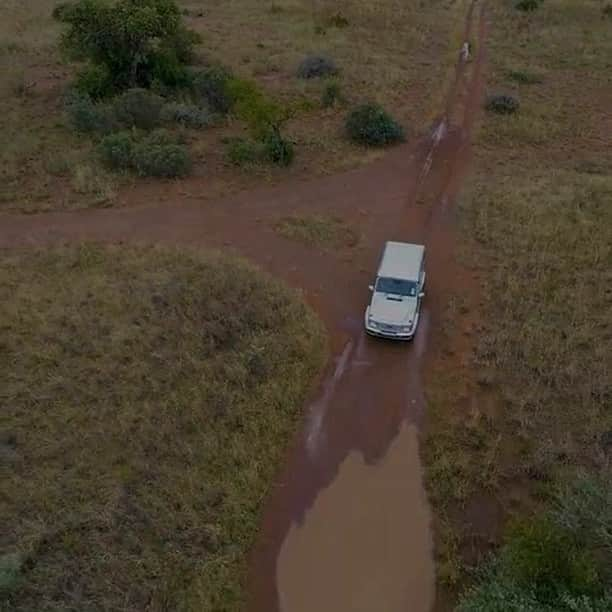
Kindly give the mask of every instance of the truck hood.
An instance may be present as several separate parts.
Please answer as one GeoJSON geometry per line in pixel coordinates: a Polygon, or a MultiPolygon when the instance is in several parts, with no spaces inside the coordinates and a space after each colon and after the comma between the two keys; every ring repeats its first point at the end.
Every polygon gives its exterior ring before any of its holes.
{"type": "Polygon", "coordinates": [[[418,303],[417,298],[413,297],[403,297],[380,293],[374,293],[370,306],[369,314],[372,319],[377,322],[393,325],[408,325],[415,321],[418,303]]]}

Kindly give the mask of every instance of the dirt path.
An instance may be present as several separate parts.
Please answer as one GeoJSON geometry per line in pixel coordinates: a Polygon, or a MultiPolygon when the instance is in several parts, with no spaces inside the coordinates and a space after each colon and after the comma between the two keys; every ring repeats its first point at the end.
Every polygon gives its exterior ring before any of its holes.
{"type": "Polygon", "coordinates": [[[178,243],[233,249],[304,291],[307,299],[322,316],[330,333],[334,358],[305,414],[305,428],[297,434],[267,505],[259,543],[252,555],[249,608],[255,612],[352,612],[380,610],[387,612],[428,611],[434,602],[434,572],[428,510],[421,482],[416,428],[425,406],[420,374],[428,358],[436,352],[440,336],[435,332],[449,292],[465,283],[452,258],[453,239],[451,209],[466,168],[473,119],[481,98],[485,24],[483,16],[476,34],[477,10],[472,7],[466,21],[465,39],[479,37],[478,56],[469,64],[459,61],[445,110],[428,135],[411,145],[399,147],[375,163],[341,175],[247,193],[203,206],[169,203],[142,208],[0,217],[0,248],[27,247],[85,240],[178,243]],[[393,345],[364,337],[362,319],[371,279],[384,241],[392,239],[426,243],[428,250],[428,293],[421,326],[413,345],[393,345]],[[274,220],[286,214],[324,212],[340,216],[359,228],[364,236],[360,247],[330,253],[298,245],[280,237],[273,230],[274,220]]]}

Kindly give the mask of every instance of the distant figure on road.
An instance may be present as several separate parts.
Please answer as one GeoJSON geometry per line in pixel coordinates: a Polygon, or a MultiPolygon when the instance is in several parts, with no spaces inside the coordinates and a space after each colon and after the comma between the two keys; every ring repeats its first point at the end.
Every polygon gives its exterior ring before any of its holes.
{"type": "Polygon", "coordinates": [[[464,42],[461,51],[461,57],[463,61],[467,61],[469,58],[470,51],[469,46],[469,42],[464,42]]]}

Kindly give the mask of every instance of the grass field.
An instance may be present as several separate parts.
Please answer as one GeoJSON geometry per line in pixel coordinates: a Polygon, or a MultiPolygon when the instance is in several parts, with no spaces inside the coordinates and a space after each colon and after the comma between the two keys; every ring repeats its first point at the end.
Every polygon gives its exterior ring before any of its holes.
{"type": "Polygon", "coordinates": [[[0,265],[0,363],[4,381],[0,397],[2,408],[1,458],[10,468],[3,481],[0,587],[4,611],[106,610],[239,610],[242,604],[245,558],[257,529],[262,503],[300,413],[301,404],[326,355],[321,325],[295,294],[243,262],[195,252],[142,248],[86,246],[25,254],[5,254],[0,265]]]}
{"type": "Polygon", "coordinates": [[[425,450],[431,498],[439,516],[440,579],[445,585],[456,589],[482,553],[499,544],[504,524],[547,505],[552,488],[582,468],[595,473],[609,465],[612,424],[612,296],[610,289],[612,258],[612,152],[609,146],[612,51],[611,22],[596,0],[547,0],[531,13],[516,11],[509,2],[490,2],[488,93],[508,93],[520,98],[521,108],[515,116],[484,115],[475,147],[474,174],[460,204],[463,260],[481,276],[481,311],[474,329],[476,346],[471,365],[478,387],[467,391],[477,399],[467,406],[456,401],[461,382],[439,371],[430,390],[430,420],[425,450]]]}
{"type": "MultiPolygon", "coordinates": [[[[236,169],[226,159],[224,139],[243,134],[243,126],[237,121],[187,135],[195,159],[194,178],[201,197],[214,197],[261,182],[296,176],[329,173],[367,161],[373,154],[348,143],[343,131],[344,118],[349,107],[367,100],[378,100],[407,127],[408,135],[422,129],[439,110],[449,70],[455,58],[467,0],[431,0],[428,4],[382,0],[374,4],[359,0],[343,0],[332,4],[302,0],[230,0],[223,2],[182,1],[186,23],[204,36],[199,50],[200,62],[221,61],[242,78],[254,79],[264,92],[297,111],[286,132],[296,145],[297,157],[291,170],[263,167],[236,169]],[[309,53],[327,53],[341,70],[337,80],[343,102],[327,109],[321,101],[327,82],[296,78],[298,63],[309,53]]],[[[0,152],[0,210],[31,211],[125,204],[123,188],[134,180],[102,172],[89,138],[71,133],[63,116],[62,95],[76,68],[62,61],[57,46],[60,29],[50,16],[57,0],[7,1],[0,6],[0,128],[4,136],[0,152]]]]}

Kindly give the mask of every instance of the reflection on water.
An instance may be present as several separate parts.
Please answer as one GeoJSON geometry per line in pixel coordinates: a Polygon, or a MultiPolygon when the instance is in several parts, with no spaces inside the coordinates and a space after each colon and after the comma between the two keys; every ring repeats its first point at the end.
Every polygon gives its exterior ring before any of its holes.
{"type": "Polygon", "coordinates": [[[353,451],[344,460],[333,483],[321,491],[302,524],[293,524],[283,543],[277,562],[277,586],[281,612],[427,612],[432,606],[434,595],[434,576],[427,505],[422,488],[416,429],[411,425],[405,424],[383,458],[375,464],[367,464],[359,452],[353,451]]]}

